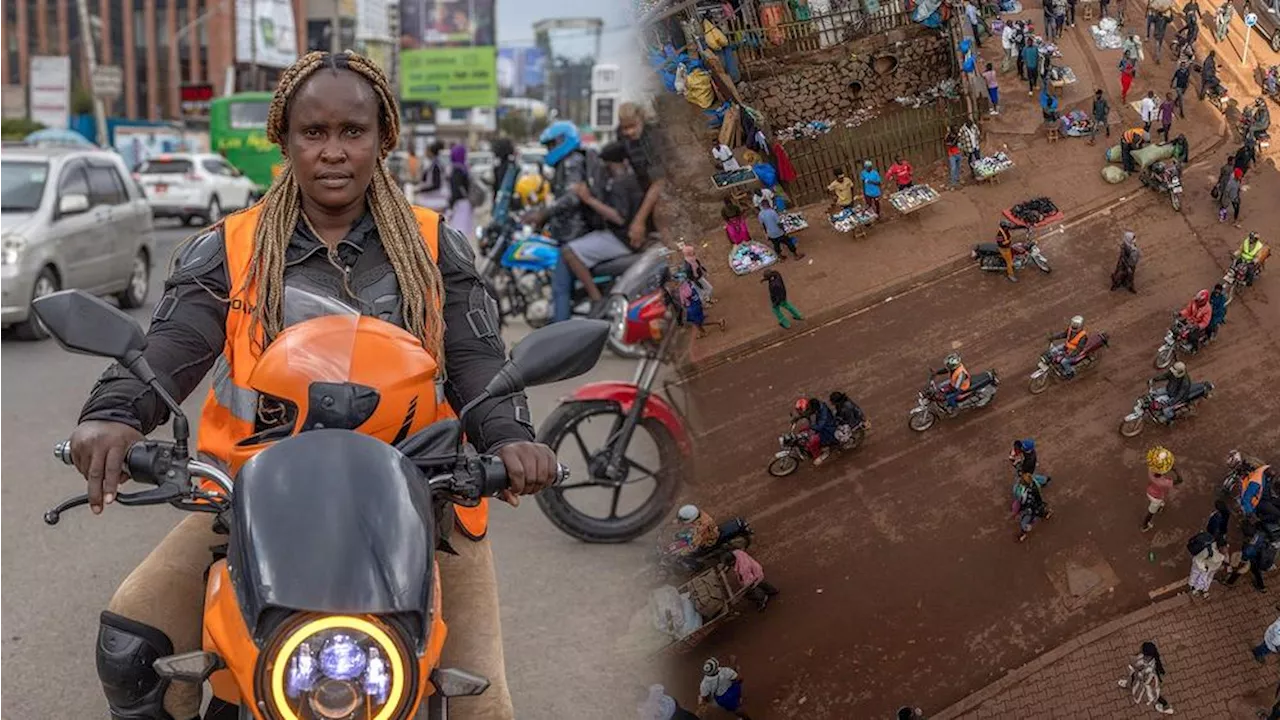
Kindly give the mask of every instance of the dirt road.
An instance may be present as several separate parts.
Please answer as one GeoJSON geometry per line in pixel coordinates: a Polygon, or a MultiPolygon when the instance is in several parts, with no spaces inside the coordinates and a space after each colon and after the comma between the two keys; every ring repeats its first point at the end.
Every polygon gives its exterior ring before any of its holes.
{"type": "MultiPolygon", "coordinates": [[[[803,328],[790,340],[691,380],[707,423],[701,430],[699,502],[717,518],[745,514],[758,529],[754,552],[782,593],[762,616],[748,611],[676,664],[670,686],[692,702],[703,657],[738,655],[752,717],[838,718],[884,716],[906,701],[936,710],[1088,627],[1145,604],[1149,591],[1186,576],[1185,540],[1207,517],[1226,451],[1235,446],[1280,458],[1276,388],[1280,386],[1280,265],[1232,305],[1218,342],[1187,362],[1195,380],[1214,380],[1219,389],[1195,417],[1170,430],[1148,426],[1143,436],[1126,441],[1116,429],[1153,374],[1152,357],[1176,308],[1216,281],[1244,231],[1217,222],[1207,191],[1219,160],[1187,171],[1186,214],[1174,214],[1166,198],[1138,188],[1134,198],[1091,218],[1068,218],[1067,231],[1042,239],[1054,272],[1023,271],[1016,286],[996,274],[966,270],[821,327],[803,328]],[[844,389],[860,401],[875,425],[863,450],[779,480],[764,472],[795,398],[844,389]],[[907,429],[907,412],[932,369],[951,351],[961,351],[971,372],[997,368],[1003,381],[993,406],[939,423],[924,435],[907,429]],[[1112,338],[1100,364],[1036,397],[1028,394],[1027,379],[1048,335],[1077,313],[1112,338]],[[1056,512],[1021,545],[1014,542],[1007,454],[1013,438],[1036,437],[1042,469],[1055,478],[1046,495],[1056,512]],[[1173,449],[1185,478],[1151,534],[1138,531],[1145,510],[1143,453],[1157,441],[1173,449]],[[1144,252],[1135,294],[1107,291],[1120,233],[1136,229],[1144,252]]],[[[1280,218],[1280,178],[1270,158],[1250,174],[1243,220],[1275,244],[1280,218]]]]}

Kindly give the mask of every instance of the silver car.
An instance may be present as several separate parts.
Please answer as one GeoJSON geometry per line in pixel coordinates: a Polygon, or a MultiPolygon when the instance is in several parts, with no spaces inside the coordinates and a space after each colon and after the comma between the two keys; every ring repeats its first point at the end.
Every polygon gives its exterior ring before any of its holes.
{"type": "Polygon", "coordinates": [[[101,295],[114,295],[124,308],[137,308],[147,300],[154,250],[152,214],[146,199],[117,154],[95,149],[18,147],[6,147],[0,166],[0,226],[0,262],[2,266],[3,328],[13,328],[20,339],[42,339],[48,334],[29,310],[32,299],[63,289],[81,289],[101,295]]]}

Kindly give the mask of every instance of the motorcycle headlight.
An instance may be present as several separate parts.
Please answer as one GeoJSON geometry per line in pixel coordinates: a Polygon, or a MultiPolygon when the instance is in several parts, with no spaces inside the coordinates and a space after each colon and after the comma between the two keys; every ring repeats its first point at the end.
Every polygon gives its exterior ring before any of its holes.
{"type": "Polygon", "coordinates": [[[296,621],[285,623],[262,654],[257,673],[258,695],[270,711],[267,715],[274,720],[347,720],[355,717],[385,720],[399,718],[412,701],[416,666],[411,655],[394,631],[370,619],[350,616],[305,616],[296,621]]]}
{"type": "Polygon", "coordinates": [[[1174,335],[1172,331],[1166,332],[1165,343],[1168,344],[1172,344],[1174,341],[1174,335]]]}
{"type": "Polygon", "coordinates": [[[16,234],[11,233],[4,235],[0,242],[0,264],[6,265],[15,265],[19,262],[22,252],[28,244],[26,238],[16,234]]]}

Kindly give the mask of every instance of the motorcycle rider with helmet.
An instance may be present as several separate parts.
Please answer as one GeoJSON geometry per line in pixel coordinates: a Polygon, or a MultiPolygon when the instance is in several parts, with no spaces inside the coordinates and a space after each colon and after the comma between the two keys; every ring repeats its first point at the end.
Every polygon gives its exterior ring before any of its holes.
{"type": "Polygon", "coordinates": [[[935,375],[947,375],[948,379],[942,384],[940,389],[945,393],[946,407],[953,415],[957,407],[959,397],[970,390],[970,375],[961,360],[961,356],[957,353],[949,353],[944,360],[945,368],[935,371],[935,375]]]}
{"type": "Polygon", "coordinates": [[[720,535],[719,527],[714,518],[704,511],[700,510],[696,505],[686,504],[678,510],[677,518],[676,539],[683,542],[686,554],[707,550],[713,547],[718,543],[720,535]]]}
{"type": "Polygon", "coordinates": [[[1049,336],[1048,340],[1064,340],[1063,344],[1059,348],[1058,362],[1066,378],[1074,377],[1074,364],[1083,359],[1085,348],[1088,342],[1088,334],[1084,327],[1084,317],[1077,315],[1071,318],[1068,328],[1064,331],[1049,336]]]}
{"type": "Polygon", "coordinates": [[[1171,422],[1174,416],[1176,407],[1188,399],[1193,384],[1183,362],[1179,361],[1173,363],[1169,370],[1153,378],[1151,382],[1163,382],[1162,397],[1163,404],[1162,409],[1163,418],[1166,423],[1171,422]]]}
{"type": "Polygon", "coordinates": [[[835,415],[827,405],[817,398],[802,399],[796,401],[793,420],[806,420],[809,432],[806,448],[816,465],[821,465],[829,456],[829,448],[837,443],[835,436],[837,424],[835,415]]]}
{"type": "Polygon", "coordinates": [[[1250,232],[1243,240],[1240,250],[1233,256],[1241,262],[1246,264],[1245,278],[1247,286],[1252,286],[1256,274],[1269,254],[1269,249],[1261,240],[1257,232],[1250,232]]]}
{"type": "MultiPolygon", "coordinates": [[[[237,443],[250,438],[277,408],[250,388],[259,350],[283,332],[290,305],[286,287],[334,298],[412,333],[441,363],[440,386],[450,407],[459,408],[478,396],[506,362],[496,306],[476,271],[469,241],[432,211],[411,207],[382,163],[399,141],[399,110],[385,75],[375,64],[358,55],[311,52],[285,71],[272,99],[266,131],[286,159],[282,171],[259,204],[223,219],[182,249],[154,311],[143,356],[170,394],[181,402],[212,372],[213,380],[198,426],[197,451],[225,463],[237,443]]],[[[200,686],[160,679],[151,667],[157,658],[201,649],[204,573],[214,558],[209,548],[226,544],[226,535],[214,531],[214,516],[198,512],[183,519],[123,582],[100,619],[95,664],[115,720],[191,720],[200,712],[200,686]]],[[[485,694],[457,703],[457,717],[514,718],[503,667],[497,589],[487,532],[487,502],[475,508],[456,508],[455,555],[437,554],[451,641],[445,645],[445,662],[483,674],[493,682],[485,694]]],[[[91,509],[96,515],[115,502],[127,450],[168,419],[167,407],[150,388],[116,363],[96,382],[70,438],[71,459],[87,481],[91,509]]],[[[556,474],[555,452],[536,442],[526,398],[523,393],[483,401],[468,415],[465,432],[478,449],[501,457],[515,494],[529,494],[549,485],[556,474]]]]}
{"type": "Polygon", "coordinates": [[[1006,273],[1007,279],[1011,282],[1017,282],[1012,251],[1012,244],[1011,231],[1018,226],[1007,220],[1001,220],[999,224],[998,230],[995,242],[1006,267],[1006,273]]]}
{"type": "Polygon", "coordinates": [[[1270,123],[1269,109],[1264,98],[1258,96],[1253,104],[1252,110],[1252,118],[1246,130],[1246,134],[1251,137],[1256,139],[1258,135],[1266,133],[1269,129],[1270,123]]]}
{"type": "Polygon", "coordinates": [[[1179,313],[1180,317],[1190,322],[1192,326],[1188,338],[1193,350],[1197,352],[1204,340],[1206,331],[1212,316],[1212,307],[1210,303],[1210,291],[1202,288],[1194,297],[1179,313]]]}

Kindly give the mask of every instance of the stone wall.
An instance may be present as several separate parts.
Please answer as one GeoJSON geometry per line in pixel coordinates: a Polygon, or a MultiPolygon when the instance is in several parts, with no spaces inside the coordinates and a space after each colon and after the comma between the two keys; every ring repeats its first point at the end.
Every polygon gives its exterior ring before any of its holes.
{"type": "Polygon", "coordinates": [[[763,112],[773,129],[813,120],[839,121],[862,109],[879,113],[882,108],[896,105],[895,97],[915,95],[952,76],[953,65],[947,36],[937,31],[915,26],[864,38],[837,49],[828,49],[764,63],[765,67],[751,67],[753,80],[741,82],[739,86],[749,104],[763,112]]]}

